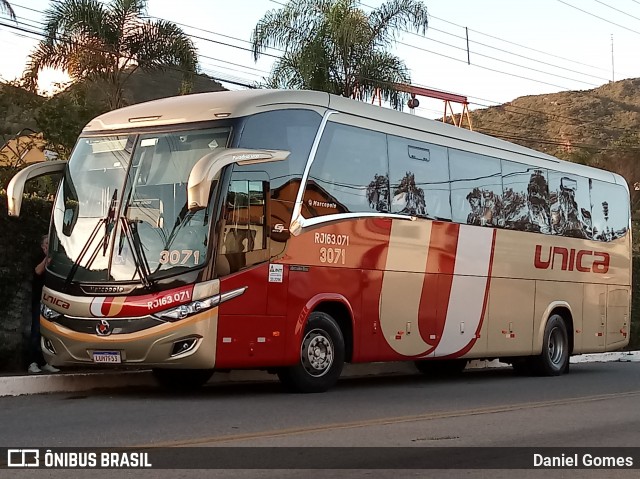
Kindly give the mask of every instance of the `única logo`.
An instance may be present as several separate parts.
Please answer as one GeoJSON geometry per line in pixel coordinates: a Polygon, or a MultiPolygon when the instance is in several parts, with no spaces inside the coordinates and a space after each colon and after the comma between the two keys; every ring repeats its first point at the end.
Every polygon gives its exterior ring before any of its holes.
{"type": "Polygon", "coordinates": [[[590,272],[600,274],[604,274],[608,272],[610,263],[610,254],[596,251],[570,249],[554,246],[545,247],[536,244],[534,260],[534,266],[538,269],[552,269],[566,271],[590,272]]]}

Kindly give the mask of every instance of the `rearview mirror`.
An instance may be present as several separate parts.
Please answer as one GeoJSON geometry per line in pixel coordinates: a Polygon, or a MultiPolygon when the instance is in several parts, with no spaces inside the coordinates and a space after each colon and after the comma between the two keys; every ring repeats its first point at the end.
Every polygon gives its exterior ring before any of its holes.
{"type": "Polygon", "coordinates": [[[29,180],[37,177],[59,173],[63,171],[68,161],[55,161],[47,161],[34,164],[20,170],[10,181],[7,187],[8,211],[9,216],[19,217],[20,213],[25,183],[29,180]]]}
{"type": "Polygon", "coordinates": [[[188,197],[187,204],[190,211],[198,210],[207,207],[212,185],[214,180],[218,178],[219,174],[223,167],[235,163],[239,165],[245,165],[268,162],[278,161],[282,161],[288,158],[290,152],[282,150],[229,149],[212,152],[204,156],[195,164],[190,173],[188,180],[187,191],[188,197]]]}

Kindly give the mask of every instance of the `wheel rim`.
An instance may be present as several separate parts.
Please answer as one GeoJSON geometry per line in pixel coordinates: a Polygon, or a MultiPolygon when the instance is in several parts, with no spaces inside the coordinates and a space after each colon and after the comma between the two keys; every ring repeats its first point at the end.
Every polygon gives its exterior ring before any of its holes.
{"type": "Polygon", "coordinates": [[[555,366],[561,366],[563,362],[564,357],[565,345],[564,336],[560,328],[554,327],[551,331],[549,335],[548,346],[548,354],[550,362],[555,366]]]}
{"type": "Polygon", "coordinates": [[[316,329],[307,333],[303,341],[301,349],[301,362],[308,374],[314,377],[320,377],[327,373],[333,363],[334,357],[334,350],[332,341],[323,330],[316,329]]]}

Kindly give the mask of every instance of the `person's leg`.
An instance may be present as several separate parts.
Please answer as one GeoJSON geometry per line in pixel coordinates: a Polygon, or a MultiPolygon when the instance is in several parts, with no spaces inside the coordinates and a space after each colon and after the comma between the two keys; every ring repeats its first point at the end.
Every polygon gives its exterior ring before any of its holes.
{"type": "Polygon", "coordinates": [[[60,370],[48,364],[44,358],[42,351],[41,344],[40,321],[40,303],[32,305],[32,322],[31,326],[30,353],[31,357],[30,361],[29,372],[34,373],[42,372],[53,373],[59,372],[60,370]]]}
{"type": "Polygon", "coordinates": [[[30,338],[30,364],[35,363],[39,367],[46,363],[43,356],[41,348],[40,320],[40,303],[32,303],[32,315],[30,338]]]}

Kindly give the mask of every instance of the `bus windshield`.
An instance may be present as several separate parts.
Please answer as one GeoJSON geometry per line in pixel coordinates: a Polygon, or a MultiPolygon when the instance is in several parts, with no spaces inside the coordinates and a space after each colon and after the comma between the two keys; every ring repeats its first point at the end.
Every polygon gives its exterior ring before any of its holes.
{"type": "Polygon", "coordinates": [[[187,184],[190,172],[199,159],[217,149],[226,148],[230,132],[229,127],[187,131],[80,138],[59,188],[54,208],[49,270],[72,281],[143,281],[174,274],[205,264],[208,240],[211,207],[191,213],[187,207],[187,184]]]}

